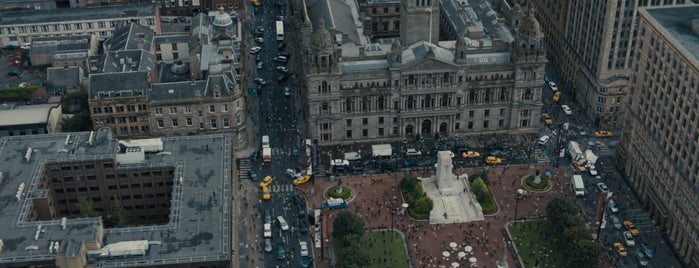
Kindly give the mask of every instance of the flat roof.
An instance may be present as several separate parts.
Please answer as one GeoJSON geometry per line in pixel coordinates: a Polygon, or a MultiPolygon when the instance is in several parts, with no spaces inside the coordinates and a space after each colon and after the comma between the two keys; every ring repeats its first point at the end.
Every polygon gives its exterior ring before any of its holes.
{"type": "MultiPolygon", "coordinates": [[[[175,166],[169,223],[158,225],[105,229],[102,254],[88,254],[88,264],[100,267],[115,267],[161,265],[173,266],[188,263],[226,261],[231,259],[231,236],[233,225],[237,221],[232,213],[231,158],[232,142],[226,134],[163,138],[163,153],[148,154],[142,163],[118,166],[118,168],[133,168],[153,166],[175,166]],[[109,254],[123,255],[119,257],[110,257],[109,254]]],[[[4,243],[3,251],[0,255],[0,265],[18,262],[28,263],[53,260],[56,256],[47,248],[54,242],[59,241],[59,254],[75,255],[81,241],[96,240],[100,225],[99,218],[68,219],[64,230],[61,219],[29,222],[25,220],[30,212],[34,198],[46,196],[48,190],[39,185],[45,163],[59,161],[76,161],[94,159],[115,160],[119,142],[110,138],[110,129],[103,128],[94,133],[94,145],[88,145],[90,132],[5,137],[0,140],[0,155],[4,156],[0,164],[0,170],[3,174],[0,190],[0,225],[4,228],[0,236],[4,243]],[[18,189],[23,182],[24,190],[18,202],[16,195],[18,189]],[[24,159],[29,146],[33,152],[28,162],[24,159]],[[43,231],[36,237],[38,227],[43,231]],[[69,134],[71,142],[65,143],[69,134]]]]}
{"type": "Polygon", "coordinates": [[[60,106],[56,103],[51,104],[24,105],[17,106],[12,109],[4,110],[0,109],[0,126],[11,126],[35,124],[44,124],[48,123],[48,116],[51,110],[60,106]]]}
{"type": "Polygon", "coordinates": [[[658,30],[667,32],[667,37],[674,40],[679,50],[684,50],[684,54],[694,60],[695,64],[699,65],[699,34],[692,31],[692,26],[693,20],[699,20],[699,5],[679,5],[675,6],[662,6],[638,9],[642,13],[647,13],[646,17],[653,23],[658,26],[658,30]]]}
{"type": "Polygon", "coordinates": [[[91,21],[89,20],[102,21],[112,19],[135,17],[139,17],[154,16],[156,7],[155,4],[134,4],[119,6],[91,7],[87,8],[62,8],[46,10],[36,10],[28,11],[3,13],[0,19],[0,25],[29,24],[43,24],[55,22],[74,21],[91,21]]]}

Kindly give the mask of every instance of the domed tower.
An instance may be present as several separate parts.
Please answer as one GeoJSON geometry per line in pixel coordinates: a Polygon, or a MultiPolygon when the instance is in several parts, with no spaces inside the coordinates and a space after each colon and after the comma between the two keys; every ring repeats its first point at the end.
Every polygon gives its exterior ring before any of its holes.
{"type": "Polygon", "coordinates": [[[408,46],[416,42],[424,40],[433,43],[437,43],[439,40],[439,35],[440,9],[439,0],[402,0],[400,18],[400,34],[401,42],[408,46]]]}
{"type": "Polygon", "coordinates": [[[390,53],[388,53],[388,60],[392,68],[399,67],[401,66],[402,62],[402,47],[399,39],[397,37],[393,42],[390,53]]]}
{"type": "Polygon", "coordinates": [[[538,56],[544,54],[543,47],[543,35],[540,24],[534,17],[533,12],[529,12],[527,16],[523,18],[516,30],[516,35],[515,48],[514,48],[516,56],[538,56]]]}
{"type": "Polygon", "coordinates": [[[312,68],[316,69],[316,72],[332,72],[333,68],[337,62],[337,46],[329,30],[325,28],[325,22],[323,18],[321,18],[318,24],[318,29],[312,34],[311,51],[312,68]]]}
{"type": "Polygon", "coordinates": [[[467,63],[467,52],[469,44],[468,44],[467,40],[471,41],[467,38],[465,37],[463,38],[457,38],[455,46],[455,54],[454,61],[456,64],[460,64],[463,65],[467,63]]]}
{"type": "Polygon", "coordinates": [[[221,7],[220,6],[218,14],[214,18],[212,24],[213,35],[215,40],[226,40],[230,39],[235,36],[235,32],[236,28],[233,20],[229,14],[225,12],[225,8],[221,7]]]}

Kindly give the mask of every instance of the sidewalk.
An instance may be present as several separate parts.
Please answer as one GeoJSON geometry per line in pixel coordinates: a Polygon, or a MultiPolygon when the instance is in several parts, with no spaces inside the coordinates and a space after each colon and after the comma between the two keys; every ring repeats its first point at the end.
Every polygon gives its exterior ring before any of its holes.
{"type": "MultiPolygon", "coordinates": [[[[534,173],[536,169],[543,170],[547,167],[551,169],[550,165],[538,165],[531,168],[527,165],[489,167],[490,189],[501,210],[494,215],[486,216],[484,221],[468,223],[437,225],[431,225],[426,221],[417,221],[404,216],[390,214],[399,207],[391,208],[389,200],[395,196],[398,201],[396,206],[400,206],[404,201],[398,190],[400,180],[408,173],[381,174],[349,177],[342,177],[342,184],[353,189],[357,195],[347,209],[364,218],[366,229],[387,228],[397,228],[405,234],[407,246],[413,267],[437,267],[457,262],[466,267],[468,260],[458,260],[454,251],[449,258],[442,258],[442,251],[453,251],[447,246],[452,242],[456,242],[462,250],[464,246],[471,246],[474,252],[467,257],[477,257],[477,267],[496,267],[496,261],[504,256],[510,267],[516,267],[513,250],[505,247],[504,227],[506,222],[512,221],[517,210],[517,218],[538,218],[545,215],[545,207],[550,197],[557,196],[572,200],[572,196],[569,192],[569,175],[565,169],[555,168],[557,176],[552,180],[554,184],[550,191],[543,193],[534,193],[526,199],[516,202],[515,195],[517,189],[522,188],[519,182],[522,177],[534,173]]],[[[338,184],[327,180],[317,180],[314,186],[310,183],[297,187],[300,194],[310,193],[313,187],[315,195],[308,195],[309,209],[321,208],[323,203],[322,193],[326,188],[338,184]]],[[[317,261],[315,266],[320,268],[329,267],[329,256],[320,256],[320,252],[316,250],[317,261]]],[[[465,174],[473,175],[480,172],[480,168],[467,168],[453,171],[457,174],[465,174]]],[[[412,172],[414,176],[422,177],[431,176],[431,172],[412,172]]],[[[333,217],[338,211],[330,211],[329,225],[331,229],[333,217]]]]}

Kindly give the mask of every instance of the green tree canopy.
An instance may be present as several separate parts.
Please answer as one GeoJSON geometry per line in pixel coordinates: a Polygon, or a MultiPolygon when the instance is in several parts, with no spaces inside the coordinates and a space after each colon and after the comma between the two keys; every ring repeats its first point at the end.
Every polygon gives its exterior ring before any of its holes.
{"type": "Polygon", "coordinates": [[[568,245],[568,250],[570,258],[568,263],[573,267],[577,268],[592,267],[597,267],[599,262],[600,252],[599,246],[594,243],[591,239],[584,239],[580,240],[571,241],[568,245]]]}
{"type": "Polygon", "coordinates": [[[94,209],[93,207],[92,200],[84,196],[79,198],[77,205],[80,212],[81,217],[95,217],[99,215],[94,209]]]}
{"type": "Polygon", "coordinates": [[[570,215],[574,214],[575,210],[569,202],[564,199],[557,197],[553,197],[548,203],[546,209],[547,216],[553,225],[557,227],[561,231],[565,230],[565,227],[571,226],[565,224],[566,218],[567,220],[567,215],[570,215]]]}
{"type": "Polygon", "coordinates": [[[337,214],[335,219],[333,222],[333,230],[332,235],[334,239],[342,240],[349,235],[356,235],[360,238],[363,234],[364,230],[364,222],[360,217],[353,213],[346,210],[343,210],[337,214]]]}
{"type": "Polygon", "coordinates": [[[68,132],[72,132],[85,131],[90,129],[92,124],[90,115],[87,110],[83,110],[70,118],[63,118],[61,121],[61,127],[63,131],[68,132]]]}
{"type": "Polygon", "coordinates": [[[429,214],[429,213],[433,208],[433,202],[429,197],[425,196],[418,198],[417,200],[412,208],[412,209],[415,213],[424,214],[429,214]]]}
{"type": "Polygon", "coordinates": [[[344,242],[341,248],[339,248],[337,254],[338,260],[337,267],[347,268],[354,267],[368,267],[370,263],[370,259],[369,254],[366,247],[362,246],[361,236],[354,234],[348,234],[343,238],[344,242]]]}

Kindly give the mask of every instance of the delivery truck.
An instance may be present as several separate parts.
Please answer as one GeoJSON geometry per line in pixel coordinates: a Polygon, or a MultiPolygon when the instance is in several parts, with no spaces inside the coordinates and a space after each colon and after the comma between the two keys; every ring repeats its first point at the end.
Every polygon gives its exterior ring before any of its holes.
{"type": "Polygon", "coordinates": [[[581,175],[573,175],[572,177],[571,184],[571,188],[576,197],[584,197],[585,195],[585,187],[583,181],[583,179],[581,175]]]}
{"type": "Polygon", "coordinates": [[[332,197],[327,200],[326,201],[326,207],[328,210],[339,209],[345,208],[348,207],[348,204],[344,199],[340,198],[332,198],[332,197]]]}

